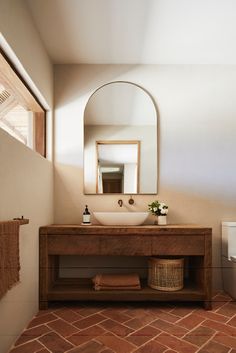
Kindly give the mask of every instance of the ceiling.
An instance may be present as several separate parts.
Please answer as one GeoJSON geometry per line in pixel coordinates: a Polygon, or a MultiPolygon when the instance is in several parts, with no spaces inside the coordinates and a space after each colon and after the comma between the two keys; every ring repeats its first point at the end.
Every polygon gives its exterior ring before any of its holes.
{"type": "Polygon", "coordinates": [[[36,26],[44,43],[48,53],[54,63],[67,64],[78,63],[103,64],[236,64],[236,0],[25,0],[28,4],[36,26]]]}

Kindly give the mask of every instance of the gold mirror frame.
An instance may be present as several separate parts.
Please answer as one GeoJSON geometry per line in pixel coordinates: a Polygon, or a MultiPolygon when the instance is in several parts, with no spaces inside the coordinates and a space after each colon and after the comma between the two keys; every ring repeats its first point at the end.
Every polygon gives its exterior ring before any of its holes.
{"type": "MultiPolygon", "coordinates": [[[[139,158],[138,189],[137,193],[129,193],[127,194],[141,195],[153,195],[157,194],[158,190],[158,186],[159,164],[159,151],[158,147],[159,143],[159,137],[158,120],[159,114],[157,105],[154,99],[150,93],[144,88],[138,84],[128,81],[118,80],[116,81],[112,81],[104,84],[95,89],[93,93],[90,96],[86,104],[84,111],[84,130],[86,125],[85,126],[86,109],[90,101],[97,92],[101,89],[105,87],[113,84],[120,83],[128,84],[134,86],[138,88],[145,93],[149,98],[153,106],[153,109],[155,113],[156,125],[156,139],[155,144],[156,162],[153,164],[156,164],[156,179],[153,184],[153,190],[143,190],[145,191],[140,190],[140,175],[141,149],[139,144],[139,158]]],[[[97,192],[97,164],[96,166],[95,179],[96,179],[94,187],[94,191],[88,191],[85,178],[86,178],[85,171],[83,174],[83,191],[85,195],[109,195],[108,193],[102,194],[97,192]]],[[[84,168],[85,166],[85,148],[84,150],[84,168]]],[[[96,149],[96,161],[97,159],[97,146],[96,149]]],[[[117,195],[121,194],[125,194],[127,193],[117,193],[117,195]]],[[[85,136],[85,129],[84,131],[84,138],[85,136]]],[[[117,142],[122,141],[121,139],[117,142]]],[[[136,140],[136,142],[139,141],[140,140],[136,140]]],[[[108,141],[110,140],[105,140],[108,141]]],[[[129,141],[131,140],[126,140],[129,141]]]]}

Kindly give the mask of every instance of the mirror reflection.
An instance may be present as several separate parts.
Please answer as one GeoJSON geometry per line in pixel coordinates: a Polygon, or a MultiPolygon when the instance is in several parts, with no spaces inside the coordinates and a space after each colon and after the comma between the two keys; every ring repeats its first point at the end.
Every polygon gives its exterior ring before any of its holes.
{"type": "Polygon", "coordinates": [[[97,193],[125,193],[134,194],[138,193],[139,177],[139,165],[140,145],[140,141],[96,141],[97,149],[97,185],[96,189],[97,193]]]}
{"type": "Polygon", "coordinates": [[[129,194],[157,194],[157,116],[155,106],[149,94],[137,85],[127,82],[113,82],[100,87],[90,98],[86,106],[84,116],[84,194],[91,194],[120,193],[129,194]]]}

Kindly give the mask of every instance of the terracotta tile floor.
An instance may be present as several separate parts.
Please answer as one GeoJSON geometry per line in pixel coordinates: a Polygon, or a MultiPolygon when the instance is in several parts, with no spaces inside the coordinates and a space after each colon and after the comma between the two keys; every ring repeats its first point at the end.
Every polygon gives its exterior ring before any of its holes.
{"type": "Polygon", "coordinates": [[[213,299],[213,311],[205,311],[199,304],[133,303],[82,303],[56,304],[45,311],[41,311],[34,317],[9,353],[61,353],[65,352],[72,353],[165,353],[196,353],[236,353],[236,302],[223,293],[217,293],[213,299]]]}

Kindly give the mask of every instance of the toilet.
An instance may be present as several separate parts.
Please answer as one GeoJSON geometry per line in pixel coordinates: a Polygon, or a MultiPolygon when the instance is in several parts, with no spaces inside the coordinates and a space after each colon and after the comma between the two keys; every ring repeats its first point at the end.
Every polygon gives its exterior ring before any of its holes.
{"type": "Polygon", "coordinates": [[[236,222],[222,222],[222,267],[223,287],[225,292],[229,294],[232,298],[236,299],[236,222]]]}

